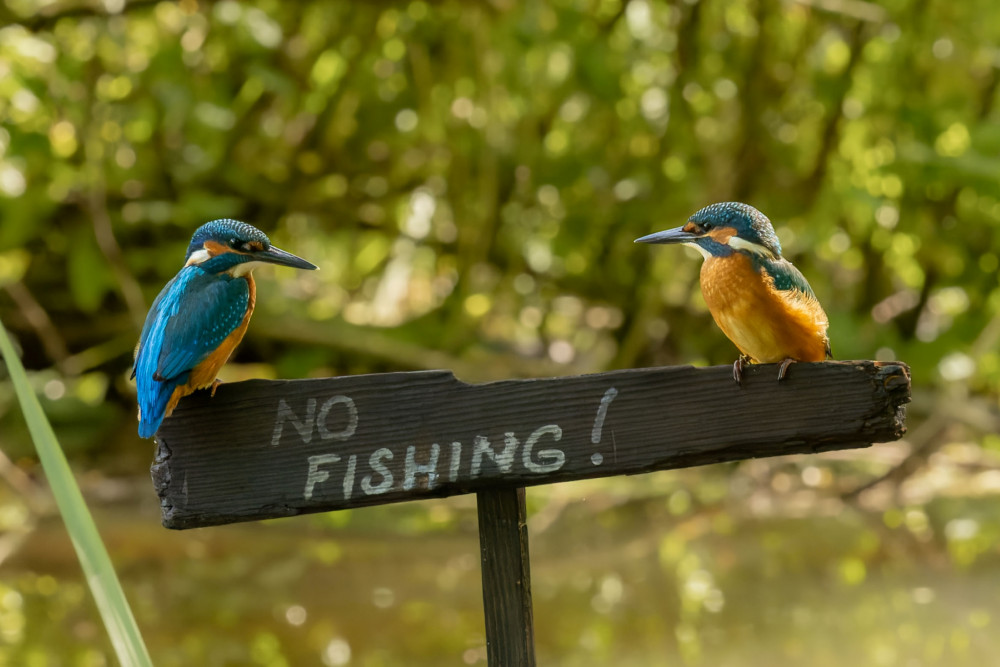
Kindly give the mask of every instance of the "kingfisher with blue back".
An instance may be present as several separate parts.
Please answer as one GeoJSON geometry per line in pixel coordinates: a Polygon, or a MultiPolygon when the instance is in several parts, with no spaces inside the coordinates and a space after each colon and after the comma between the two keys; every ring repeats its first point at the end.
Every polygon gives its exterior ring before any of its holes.
{"type": "Polygon", "coordinates": [[[139,436],[145,438],[153,437],[164,419],[169,416],[181,398],[197,390],[211,386],[213,395],[219,383],[217,375],[245,334],[256,301],[256,289],[252,271],[265,263],[311,270],[318,268],[309,262],[272,245],[265,234],[251,225],[231,219],[220,219],[204,224],[196,230],[187,249],[184,267],[160,292],[147,315],[136,350],[132,376],[136,379],[139,410],[139,436]]]}
{"type": "Polygon", "coordinates": [[[704,258],[700,274],[701,289],[705,301],[716,323],[742,353],[733,366],[733,378],[740,384],[746,363],[780,363],[778,381],[784,379],[790,364],[797,361],[814,362],[833,357],[827,333],[828,319],[806,279],[796,267],[782,256],[780,243],[769,219],[754,207],[738,202],[715,203],[698,211],[683,226],[641,237],[635,242],[658,244],[686,244],[699,250],[704,258]]]}

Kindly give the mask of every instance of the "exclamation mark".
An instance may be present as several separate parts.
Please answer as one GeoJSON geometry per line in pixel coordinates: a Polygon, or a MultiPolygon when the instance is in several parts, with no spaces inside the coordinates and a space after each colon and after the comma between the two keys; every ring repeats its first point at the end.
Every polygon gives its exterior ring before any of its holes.
{"type": "MultiPolygon", "coordinates": [[[[602,431],[608,408],[610,404],[618,394],[618,390],[612,387],[605,392],[601,400],[597,413],[592,431],[591,438],[592,444],[599,444],[602,437],[602,431]]],[[[599,452],[595,452],[591,458],[592,464],[596,466],[603,464],[603,455],[599,452]]]]}

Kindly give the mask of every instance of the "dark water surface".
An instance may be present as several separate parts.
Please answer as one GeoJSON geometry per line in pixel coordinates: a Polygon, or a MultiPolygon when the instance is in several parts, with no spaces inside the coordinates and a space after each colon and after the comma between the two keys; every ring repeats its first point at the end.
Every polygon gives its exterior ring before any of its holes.
{"type": "MultiPolygon", "coordinates": [[[[539,665],[818,665],[989,665],[1000,655],[1000,561],[996,538],[999,521],[993,499],[937,500],[919,508],[867,512],[811,497],[799,513],[793,496],[769,498],[767,512],[736,502],[722,492],[686,491],[683,484],[693,473],[678,472],[561,485],[528,491],[537,646],[539,665]]],[[[115,500],[91,504],[157,666],[225,665],[486,665],[475,507],[472,497],[428,501],[262,523],[175,532],[162,529],[149,483],[139,479],[115,500]]],[[[41,519],[0,567],[0,666],[95,666],[117,664],[58,516],[41,519]]],[[[18,505],[8,497],[7,514],[18,505]]]]}

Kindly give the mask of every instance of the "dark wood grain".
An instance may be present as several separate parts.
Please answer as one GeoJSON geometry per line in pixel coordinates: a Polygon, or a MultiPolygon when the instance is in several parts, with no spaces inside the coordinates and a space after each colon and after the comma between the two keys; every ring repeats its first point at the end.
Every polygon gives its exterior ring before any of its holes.
{"type": "Polygon", "coordinates": [[[256,380],[221,385],[213,398],[206,390],[185,398],[160,430],[152,476],[161,501],[164,526],[186,528],[473,492],[499,486],[512,488],[586,478],[637,473],[758,457],[851,448],[899,438],[904,431],[904,405],[909,399],[909,370],[904,363],[855,362],[796,363],[780,384],[774,364],[747,368],[742,387],[732,382],[730,367],[665,367],[546,379],[514,380],[472,385],[460,382],[447,370],[285,381],[256,380]],[[602,425],[597,423],[603,399],[606,408],[602,425]]]}
{"type": "Polygon", "coordinates": [[[477,503],[481,555],[485,626],[487,641],[488,666],[493,667],[535,667],[533,620],[528,542],[524,488],[497,487],[477,492],[477,503]]]}

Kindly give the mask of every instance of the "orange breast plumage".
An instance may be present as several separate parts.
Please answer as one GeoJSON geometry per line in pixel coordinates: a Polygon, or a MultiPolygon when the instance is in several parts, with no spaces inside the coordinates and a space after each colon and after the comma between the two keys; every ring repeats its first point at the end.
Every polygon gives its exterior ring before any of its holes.
{"type": "Polygon", "coordinates": [[[789,358],[798,361],[822,361],[828,356],[829,342],[826,334],[828,319],[820,304],[812,294],[796,289],[778,290],[771,276],[755,267],[753,261],[745,254],[737,252],[723,257],[708,257],[701,268],[701,289],[707,305],[717,324],[742,353],[759,363],[777,363],[789,358]]]}

